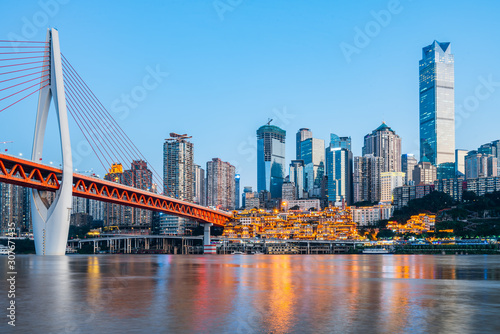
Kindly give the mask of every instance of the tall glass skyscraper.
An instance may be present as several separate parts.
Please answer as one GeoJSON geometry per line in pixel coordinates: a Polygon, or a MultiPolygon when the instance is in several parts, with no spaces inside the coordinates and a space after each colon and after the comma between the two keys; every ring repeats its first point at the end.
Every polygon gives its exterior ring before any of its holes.
{"type": "Polygon", "coordinates": [[[276,126],[267,124],[261,127],[257,131],[257,184],[258,192],[265,190],[271,193],[271,198],[281,198],[282,186],[285,176],[285,145],[286,131],[276,126]]]}
{"type": "Polygon", "coordinates": [[[305,182],[304,167],[304,160],[292,160],[289,169],[289,181],[294,183],[296,192],[294,197],[297,199],[302,199],[304,196],[304,191],[305,187],[304,182],[305,182]]]}
{"type": "Polygon", "coordinates": [[[305,168],[305,190],[308,191],[311,197],[318,197],[320,194],[321,182],[323,178],[325,169],[325,144],[323,139],[309,138],[301,142],[301,158],[304,162],[305,168]]]}
{"type": "Polygon", "coordinates": [[[303,141],[309,138],[312,138],[312,132],[307,128],[300,128],[296,135],[296,159],[299,160],[301,159],[301,147],[302,141],[303,141]]]}
{"type": "Polygon", "coordinates": [[[240,208],[240,174],[235,174],[235,208],[238,209],[240,208]]]}
{"type": "Polygon", "coordinates": [[[326,173],[328,180],[328,190],[327,194],[329,202],[335,203],[344,200],[347,205],[351,205],[353,202],[353,154],[349,149],[331,146],[326,149],[326,173]]]}
{"type": "Polygon", "coordinates": [[[339,137],[338,135],[331,133],[330,136],[330,147],[335,148],[343,148],[348,150],[351,151],[351,137],[339,137]]]}
{"type": "Polygon", "coordinates": [[[431,45],[427,46],[422,49],[422,59],[419,63],[419,74],[420,78],[419,82],[420,106],[420,160],[423,162],[430,162],[435,165],[447,162],[455,162],[455,121],[454,98],[454,57],[451,53],[451,47],[449,42],[445,43],[441,43],[434,41],[431,45]]]}

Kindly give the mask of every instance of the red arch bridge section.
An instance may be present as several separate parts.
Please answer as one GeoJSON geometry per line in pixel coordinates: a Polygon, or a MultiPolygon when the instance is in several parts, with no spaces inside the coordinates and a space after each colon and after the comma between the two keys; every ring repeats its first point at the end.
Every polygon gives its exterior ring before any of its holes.
{"type": "MultiPolygon", "coordinates": [[[[229,212],[211,209],[191,203],[112,182],[73,173],[73,195],[79,197],[139,208],[162,212],[173,215],[192,219],[202,223],[211,223],[218,226],[224,226],[226,222],[233,217],[229,212]]],[[[0,182],[7,183],[42,190],[55,192],[59,189],[62,170],[57,168],[4,154],[0,154],[0,182]]]]}

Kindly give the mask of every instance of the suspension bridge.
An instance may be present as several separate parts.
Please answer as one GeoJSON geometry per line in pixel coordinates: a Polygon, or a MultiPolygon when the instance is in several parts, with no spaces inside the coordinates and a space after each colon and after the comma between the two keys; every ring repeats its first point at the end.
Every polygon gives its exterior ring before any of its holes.
{"type": "Polygon", "coordinates": [[[214,225],[223,226],[232,216],[227,212],[211,209],[176,198],[169,188],[163,189],[163,180],[103,105],[64,55],[60,51],[58,30],[48,28],[46,41],[12,41],[0,40],[0,113],[33,95],[38,93],[38,102],[31,160],[23,159],[6,154],[0,154],[0,182],[31,188],[31,212],[36,251],[40,255],[64,255],[68,237],[72,200],[72,196],[80,197],[138,208],[157,211],[194,220],[204,225],[204,244],[208,254],[214,249],[210,245],[210,226],[214,225]],[[124,163],[140,160],[145,161],[151,168],[150,176],[144,173],[131,184],[127,185],[80,174],[73,172],[73,167],[68,118],[69,113],[89,144],[102,167],[107,170],[116,162],[124,163]],[[62,163],[61,168],[55,168],[43,163],[43,153],[45,132],[50,104],[53,103],[58,122],[61,147],[62,163]],[[56,193],[53,202],[47,201],[47,192],[56,193]],[[156,192],[152,192],[154,182],[160,189],[156,192]]]}

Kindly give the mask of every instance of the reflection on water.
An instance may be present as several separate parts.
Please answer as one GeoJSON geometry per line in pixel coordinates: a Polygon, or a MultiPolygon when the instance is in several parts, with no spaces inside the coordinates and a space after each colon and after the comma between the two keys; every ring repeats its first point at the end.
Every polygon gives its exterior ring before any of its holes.
{"type": "MultiPolygon", "coordinates": [[[[63,333],[111,332],[148,330],[155,333],[215,332],[242,333],[305,333],[354,332],[386,333],[421,332],[500,332],[500,257],[491,256],[354,255],[210,256],[132,255],[97,255],[56,257],[18,256],[17,261],[18,272],[16,301],[17,309],[16,332],[63,333]]],[[[0,332],[10,331],[5,320],[0,326],[0,332]]],[[[0,265],[3,274],[7,272],[6,264],[3,260],[0,265]]],[[[1,291],[7,291],[6,282],[2,280],[1,291]]],[[[1,306],[6,308],[6,298],[1,298],[1,306]]]]}

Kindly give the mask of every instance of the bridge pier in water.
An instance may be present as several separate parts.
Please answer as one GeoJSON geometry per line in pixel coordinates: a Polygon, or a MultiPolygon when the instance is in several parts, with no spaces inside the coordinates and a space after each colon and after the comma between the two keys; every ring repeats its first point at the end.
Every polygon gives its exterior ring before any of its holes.
{"type": "Polygon", "coordinates": [[[47,42],[50,46],[47,52],[49,56],[44,60],[44,64],[48,69],[51,83],[40,88],[32,155],[32,161],[37,162],[42,160],[45,133],[50,104],[53,98],[59,127],[62,156],[62,182],[56,193],[54,202],[49,205],[44,192],[33,189],[31,199],[32,221],[36,252],[37,255],[65,255],[69,229],[72,204],[73,168],[66,103],[61,56],[59,45],[59,39],[57,30],[48,28],[47,37],[47,42]]]}
{"type": "Polygon", "coordinates": [[[204,226],[204,236],[203,240],[204,250],[204,254],[215,254],[217,253],[216,249],[216,245],[212,245],[211,243],[210,232],[210,227],[214,224],[210,223],[205,223],[204,226]]]}

